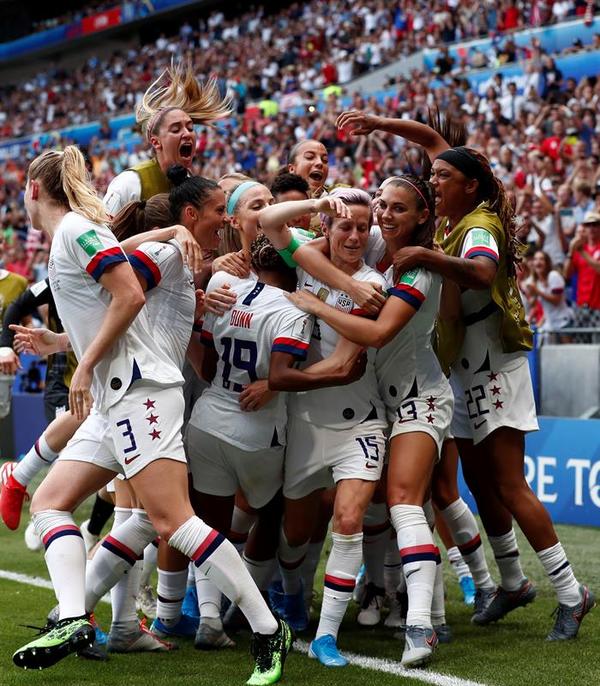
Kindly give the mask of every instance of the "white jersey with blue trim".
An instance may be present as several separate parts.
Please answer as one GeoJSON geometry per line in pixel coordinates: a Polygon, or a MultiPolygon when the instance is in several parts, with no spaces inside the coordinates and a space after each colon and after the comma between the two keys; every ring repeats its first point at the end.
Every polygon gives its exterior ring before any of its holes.
{"type": "MultiPolygon", "coordinates": [[[[219,359],[212,383],[195,405],[190,420],[192,425],[244,450],[253,451],[286,443],[286,394],[279,393],[259,411],[243,412],[239,404],[239,393],[253,381],[268,378],[271,352],[289,353],[299,360],[306,358],[313,326],[313,318],[292,305],[281,289],[250,279],[236,281],[231,290],[238,297],[235,306],[222,316],[206,315],[201,336],[204,344],[215,349],[219,359]]],[[[222,283],[222,274],[218,273],[211,279],[222,283]]],[[[208,292],[214,288],[209,281],[208,292]]]]}
{"type": "MultiPolygon", "coordinates": [[[[379,395],[375,373],[375,349],[369,349],[367,367],[364,375],[358,380],[341,388],[334,387],[296,393],[291,396],[289,402],[289,413],[315,425],[336,429],[350,428],[369,418],[383,420],[384,416],[383,404],[379,395]]],[[[360,316],[366,316],[365,312],[356,306],[351,297],[342,291],[331,287],[298,268],[298,289],[305,289],[313,293],[327,304],[340,310],[360,316]]],[[[325,322],[318,318],[313,331],[307,364],[312,364],[328,357],[333,353],[340,338],[336,331],[325,322]]],[[[385,287],[385,280],[383,276],[364,264],[351,277],[359,281],[368,281],[385,287]]]]}
{"type": "Polygon", "coordinates": [[[393,266],[385,273],[389,297],[399,297],[416,310],[415,314],[402,330],[387,344],[376,353],[376,371],[381,395],[385,402],[390,420],[397,418],[397,410],[406,399],[417,397],[436,397],[449,391],[448,381],[442,371],[437,358],[432,348],[432,335],[439,308],[442,281],[441,277],[422,268],[416,268],[403,274],[396,284],[393,279],[393,266]]]}
{"type": "Polygon", "coordinates": [[[128,257],[132,267],[143,276],[147,284],[146,297],[146,307],[152,330],[161,347],[177,365],[182,370],[193,327],[196,301],[193,275],[184,262],[180,245],[175,239],[167,243],[155,242],[145,242],[128,257]]]}
{"type": "MultiPolygon", "coordinates": [[[[90,221],[78,213],[68,212],[62,220],[52,240],[48,267],[50,284],[58,312],[77,358],[80,359],[97,334],[112,299],[111,294],[98,283],[108,266],[128,261],[115,237],[107,227],[90,221]]],[[[91,392],[97,409],[103,413],[124,395],[133,382],[142,379],[148,383],[166,387],[183,384],[183,377],[168,355],[163,352],[153,337],[146,309],[142,309],[127,331],[112,347],[94,369],[91,392]]]]}

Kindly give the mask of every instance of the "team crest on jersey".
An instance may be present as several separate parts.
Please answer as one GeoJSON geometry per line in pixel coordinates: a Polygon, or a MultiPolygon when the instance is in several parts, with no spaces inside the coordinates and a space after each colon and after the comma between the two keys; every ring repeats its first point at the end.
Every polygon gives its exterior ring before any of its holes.
{"type": "Polygon", "coordinates": [[[91,230],[79,236],[76,240],[77,242],[90,257],[94,256],[98,251],[102,250],[102,244],[95,230],[91,230]]]}
{"type": "Polygon", "coordinates": [[[490,234],[487,230],[481,229],[473,229],[471,236],[471,240],[473,245],[481,245],[491,247],[490,238],[491,238],[490,234]]]}
{"type": "Polygon", "coordinates": [[[408,284],[412,286],[417,278],[418,272],[418,268],[415,268],[404,273],[400,279],[400,283],[408,284]]]}
{"type": "Polygon", "coordinates": [[[321,287],[318,291],[316,295],[321,301],[326,302],[327,298],[329,294],[329,290],[323,287],[321,287]]]}
{"type": "Polygon", "coordinates": [[[341,293],[338,297],[335,306],[336,309],[346,312],[350,312],[353,307],[353,300],[347,294],[341,293]]]}

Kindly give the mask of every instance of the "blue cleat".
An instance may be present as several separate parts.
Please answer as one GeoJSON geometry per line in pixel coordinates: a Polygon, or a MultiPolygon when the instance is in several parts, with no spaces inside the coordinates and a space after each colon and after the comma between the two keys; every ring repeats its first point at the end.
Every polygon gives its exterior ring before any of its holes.
{"type": "Polygon", "coordinates": [[[182,605],[182,615],[187,616],[199,621],[200,617],[196,586],[192,585],[187,587],[186,593],[182,605]]]}
{"type": "Polygon", "coordinates": [[[272,611],[278,615],[283,616],[284,606],[284,595],[282,583],[279,579],[276,581],[272,582],[268,589],[269,604],[272,611]]]}
{"type": "Polygon", "coordinates": [[[171,626],[166,625],[158,618],[154,619],[150,628],[151,632],[160,638],[177,637],[195,637],[199,624],[199,620],[182,613],[180,620],[175,624],[171,626]]]}
{"type": "Polygon", "coordinates": [[[281,614],[286,621],[292,628],[296,632],[301,632],[307,629],[309,622],[309,617],[304,598],[304,590],[302,586],[297,593],[292,595],[284,595],[281,614]]]}
{"type": "Polygon", "coordinates": [[[335,638],[331,634],[327,634],[313,640],[310,644],[308,654],[310,658],[318,659],[321,664],[327,667],[342,667],[347,665],[348,661],[339,651],[337,647],[335,638]]]}
{"type": "Polygon", "coordinates": [[[476,591],[474,582],[472,576],[464,576],[459,580],[459,584],[463,594],[463,601],[465,605],[470,606],[474,605],[475,601],[475,593],[476,591]]]}

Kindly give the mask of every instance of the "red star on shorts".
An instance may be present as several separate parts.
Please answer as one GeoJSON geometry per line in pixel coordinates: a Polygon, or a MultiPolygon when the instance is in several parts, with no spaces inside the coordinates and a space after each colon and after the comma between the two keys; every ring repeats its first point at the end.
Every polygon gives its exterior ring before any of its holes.
{"type": "Polygon", "coordinates": [[[496,409],[502,409],[503,405],[503,401],[502,401],[498,399],[493,403],[496,409]]]}
{"type": "Polygon", "coordinates": [[[433,424],[434,422],[434,417],[430,414],[425,416],[428,422],[429,423],[433,424]]]}
{"type": "Polygon", "coordinates": [[[501,390],[502,389],[496,386],[495,386],[491,388],[491,390],[493,395],[497,395],[500,394],[501,390]]]}
{"type": "Polygon", "coordinates": [[[157,423],[159,418],[158,416],[151,413],[150,416],[146,417],[147,421],[149,421],[150,425],[155,424],[157,423]]]}
{"type": "Polygon", "coordinates": [[[498,374],[499,373],[491,372],[488,375],[489,380],[490,382],[495,381],[497,380],[498,374]]]}
{"type": "Polygon", "coordinates": [[[430,396],[425,400],[428,404],[428,410],[430,411],[435,410],[435,402],[436,398],[432,396],[430,396]]]}
{"type": "Polygon", "coordinates": [[[155,429],[149,434],[152,438],[152,440],[155,440],[160,438],[161,432],[156,429],[155,429]]]}
{"type": "Polygon", "coordinates": [[[155,409],[155,401],[148,399],[142,404],[144,404],[147,410],[153,408],[151,409],[155,409]]]}

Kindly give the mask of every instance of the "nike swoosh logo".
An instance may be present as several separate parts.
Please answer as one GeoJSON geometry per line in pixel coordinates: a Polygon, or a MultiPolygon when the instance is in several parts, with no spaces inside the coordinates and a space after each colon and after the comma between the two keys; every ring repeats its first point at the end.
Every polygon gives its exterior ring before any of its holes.
{"type": "Polygon", "coordinates": [[[436,635],[434,633],[431,637],[427,638],[426,639],[426,643],[433,649],[436,645],[438,640],[436,635]]]}
{"type": "Polygon", "coordinates": [[[368,469],[377,469],[378,467],[378,465],[377,465],[366,463],[365,466],[368,469]]]}
{"type": "Polygon", "coordinates": [[[139,457],[141,455],[139,454],[138,454],[130,458],[127,458],[127,456],[124,460],[125,464],[129,464],[139,457]]]}
{"type": "Polygon", "coordinates": [[[474,423],[473,427],[475,428],[473,429],[477,429],[484,425],[487,421],[487,419],[483,419],[482,421],[478,423],[474,423]]]}

